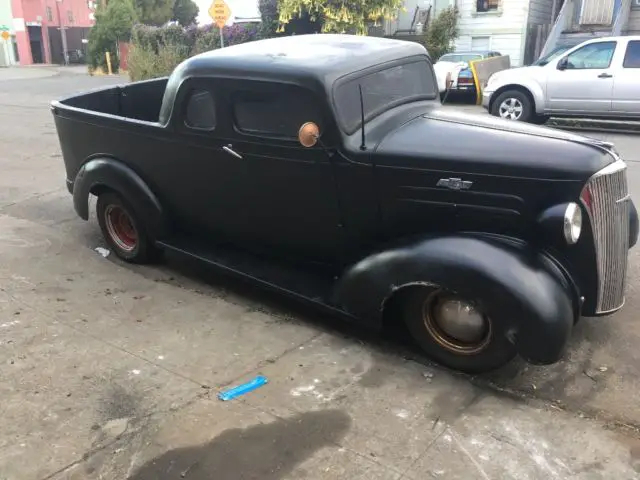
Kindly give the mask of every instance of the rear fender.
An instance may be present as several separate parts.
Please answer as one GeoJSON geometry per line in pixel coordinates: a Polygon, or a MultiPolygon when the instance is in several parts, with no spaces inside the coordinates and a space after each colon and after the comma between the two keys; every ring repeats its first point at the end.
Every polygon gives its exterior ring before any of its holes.
{"type": "Polygon", "coordinates": [[[398,291],[408,286],[423,285],[437,285],[478,301],[482,309],[495,323],[498,331],[510,338],[525,359],[533,363],[553,363],[561,357],[572,330],[572,326],[578,314],[576,294],[572,284],[555,262],[545,255],[520,242],[502,237],[487,237],[469,234],[461,234],[422,239],[394,247],[367,257],[345,271],[336,286],[334,302],[351,315],[381,324],[386,302],[398,291]]]}
{"type": "Polygon", "coordinates": [[[104,188],[114,191],[122,196],[131,206],[139,217],[145,219],[145,227],[153,238],[160,238],[166,232],[166,222],[163,209],[157,197],[140,176],[129,167],[120,161],[108,158],[95,158],[85,163],[78,172],[74,180],[72,187],[74,207],[78,215],[86,221],[89,217],[89,194],[94,193],[104,188]]]}

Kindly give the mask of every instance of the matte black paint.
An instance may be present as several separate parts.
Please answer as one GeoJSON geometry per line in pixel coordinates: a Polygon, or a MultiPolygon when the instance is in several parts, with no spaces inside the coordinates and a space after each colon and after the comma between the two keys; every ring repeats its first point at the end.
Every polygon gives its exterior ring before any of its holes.
{"type": "Polygon", "coordinates": [[[457,234],[418,239],[395,248],[390,248],[365,258],[349,269],[339,281],[336,292],[336,303],[353,316],[363,318],[381,318],[384,302],[404,287],[428,283],[449,289],[471,299],[479,299],[480,307],[496,324],[501,334],[511,336],[521,355],[530,362],[544,364],[555,362],[560,358],[571,332],[576,313],[572,303],[574,295],[569,281],[547,256],[520,242],[468,234],[457,234]],[[489,298],[491,302],[482,301],[489,298]]]}
{"type": "Polygon", "coordinates": [[[107,158],[95,158],[82,165],[74,181],[73,195],[74,207],[79,216],[85,220],[89,220],[88,199],[90,193],[97,193],[99,189],[105,187],[116,192],[126,199],[139,217],[144,219],[145,225],[153,239],[167,234],[166,224],[167,218],[159,201],[143,180],[130,168],[119,161],[107,158]]]}
{"type": "MultiPolygon", "coordinates": [[[[98,185],[118,190],[147,222],[159,244],[290,295],[370,325],[381,325],[383,302],[397,289],[410,283],[437,283],[470,296],[495,299],[495,304],[484,305],[514,341],[522,355],[532,362],[549,363],[559,359],[576,316],[594,314],[597,285],[595,251],[586,214],[581,240],[573,247],[549,237],[544,212],[556,217],[561,205],[576,201],[589,177],[614,160],[607,143],[560,131],[488,117],[472,116],[442,111],[438,97],[402,104],[366,122],[365,150],[361,149],[361,131],[346,135],[336,120],[332,88],[340,79],[418,57],[429,59],[423,47],[412,42],[335,35],[315,35],[274,39],[225,48],[191,58],[179,66],[169,78],[94,91],[51,103],[76,210],[82,218],[88,218],[87,197],[98,185]],[[239,90],[277,89],[280,85],[299,89],[318,102],[323,144],[306,150],[293,139],[264,138],[244,133],[234,126],[232,97],[239,90]],[[215,98],[217,125],[213,132],[192,131],[184,125],[184,101],[191,88],[207,88],[215,98]],[[437,186],[438,179],[451,177],[473,182],[469,190],[453,190],[437,186]],[[221,148],[228,145],[243,158],[235,158],[221,148]]],[[[638,239],[637,214],[632,207],[632,244],[638,239]]]]}

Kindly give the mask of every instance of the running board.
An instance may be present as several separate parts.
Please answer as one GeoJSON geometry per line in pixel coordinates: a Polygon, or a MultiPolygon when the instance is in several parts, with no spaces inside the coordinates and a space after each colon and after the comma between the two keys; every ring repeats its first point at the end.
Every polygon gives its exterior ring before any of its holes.
{"type": "Polygon", "coordinates": [[[247,281],[260,287],[330,312],[353,320],[355,319],[342,310],[330,304],[331,293],[336,279],[328,274],[319,274],[283,262],[279,262],[232,248],[218,245],[209,247],[202,242],[187,237],[156,242],[158,246],[174,253],[200,261],[226,274],[247,281]]]}

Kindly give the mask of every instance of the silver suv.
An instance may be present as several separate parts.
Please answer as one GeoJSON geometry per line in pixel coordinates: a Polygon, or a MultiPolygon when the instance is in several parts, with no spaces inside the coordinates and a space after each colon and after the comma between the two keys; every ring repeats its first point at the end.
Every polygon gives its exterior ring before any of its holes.
{"type": "Polygon", "coordinates": [[[488,80],[483,90],[483,106],[493,115],[511,120],[535,123],[543,123],[551,116],[613,117],[640,118],[640,36],[602,37],[584,42],[568,49],[559,48],[530,66],[496,72],[488,80]]]}

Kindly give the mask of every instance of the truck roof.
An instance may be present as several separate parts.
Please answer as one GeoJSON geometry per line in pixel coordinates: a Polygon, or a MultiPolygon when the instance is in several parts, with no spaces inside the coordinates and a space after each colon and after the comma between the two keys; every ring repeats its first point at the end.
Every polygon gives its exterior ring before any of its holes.
{"type": "Polygon", "coordinates": [[[343,75],[402,57],[418,55],[427,55],[426,49],[418,43],[384,38],[338,34],[308,34],[260,40],[227,47],[203,53],[186,60],[173,74],[180,77],[205,76],[214,72],[219,73],[267,74],[276,72],[280,75],[297,77],[303,74],[325,80],[328,75],[337,78],[343,75]]]}

